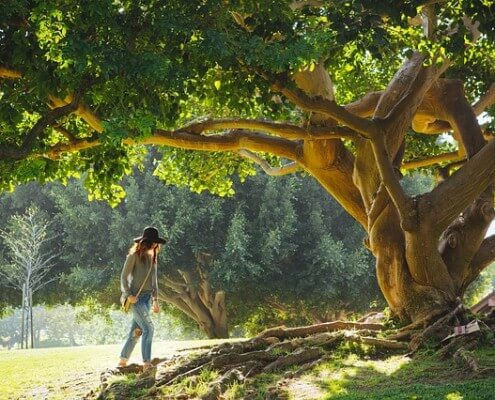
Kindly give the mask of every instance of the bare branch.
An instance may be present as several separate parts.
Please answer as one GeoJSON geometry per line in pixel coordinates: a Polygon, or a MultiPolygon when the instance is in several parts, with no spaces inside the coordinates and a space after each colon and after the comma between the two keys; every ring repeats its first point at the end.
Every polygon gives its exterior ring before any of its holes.
{"type": "Polygon", "coordinates": [[[186,293],[189,287],[187,284],[175,281],[168,277],[164,277],[163,280],[164,284],[171,289],[180,294],[185,293],[186,293]]]}
{"type": "Polygon", "coordinates": [[[434,66],[423,68],[421,65],[424,57],[417,53],[411,58],[412,67],[410,70],[404,69],[405,73],[415,75],[415,77],[409,89],[392,109],[385,118],[387,125],[395,124],[399,121],[403,121],[409,124],[421,103],[426,93],[434,82],[445,72],[450,65],[450,61],[445,61],[439,69],[434,66]]]}
{"type": "Polygon", "coordinates": [[[376,92],[372,92],[365,95],[361,99],[351,103],[345,105],[345,109],[355,115],[362,117],[369,117],[373,115],[377,105],[384,91],[378,91],[376,92]]]}
{"type": "Polygon", "coordinates": [[[274,176],[280,176],[289,174],[293,173],[297,171],[299,167],[296,162],[292,162],[281,167],[272,167],[267,161],[260,157],[256,154],[250,151],[246,150],[239,150],[238,153],[242,156],[247,158],[253,161],[260,166],[267,175],[274,176]]]}

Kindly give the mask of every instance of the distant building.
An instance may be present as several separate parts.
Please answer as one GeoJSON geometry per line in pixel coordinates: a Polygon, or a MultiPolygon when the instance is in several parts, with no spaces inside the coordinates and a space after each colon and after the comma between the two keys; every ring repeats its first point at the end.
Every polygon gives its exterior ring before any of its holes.
{"type": "Polygon", "coordinates": [[[475,313],[488,314],[492,311],[495,310],[495,290],[485,297],[479,302],[473,306],[472,305],[471,310],[475,313]]]}

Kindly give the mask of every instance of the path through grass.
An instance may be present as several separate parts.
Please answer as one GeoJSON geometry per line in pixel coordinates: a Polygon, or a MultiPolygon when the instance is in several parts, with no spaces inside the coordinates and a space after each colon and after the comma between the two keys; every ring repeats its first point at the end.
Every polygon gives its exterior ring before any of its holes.
{"type": "MultiPolygon", "coordinates": [[[[99,385],[101,371],[116,366],[121,345],[86,346],[42,349],[0,351],[0,399],[41,399],[60,400],[79,399],[91,390],[99,385]]],[[[163,357],[172,355],[180,349],[192,348],[222,342],[217,340],[205,340],[201,341],[170,341],[153,343],[153,357],[163,357]]],[[[130,362],[140,362],[140,350],[136,348],[130,362]]]]}

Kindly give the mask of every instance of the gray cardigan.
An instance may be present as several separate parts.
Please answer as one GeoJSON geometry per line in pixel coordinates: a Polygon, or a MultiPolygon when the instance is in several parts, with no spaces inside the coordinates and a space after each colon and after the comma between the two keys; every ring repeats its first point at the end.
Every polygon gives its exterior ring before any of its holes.
{"type": "MultiPolygon", "coordinates": [[[[152,262],[152,257],[148,254],[146,254],[143,261],[135,252],[127,256],[121,275],[121,289],[124,296],[127,297],[131,295],[136,295],[144,280],[145,279],[152,262]]],[[[151,293],[153,298],[157,298],[158,294],[157,273],[157,266],[155,262],[141,293],[151,293]]]]}

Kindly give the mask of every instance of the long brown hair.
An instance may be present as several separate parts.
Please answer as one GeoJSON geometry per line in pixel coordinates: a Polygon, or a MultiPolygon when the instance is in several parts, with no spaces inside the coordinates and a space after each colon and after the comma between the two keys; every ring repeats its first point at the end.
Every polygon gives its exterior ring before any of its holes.
{"type": "Polygon", "coordinates": [[[145,239],[143,239],[132,246],[129,251],[129,254],[133,254],[136,253],[143,262],[149,249],[151,249],[153,245],[157,245],[153,248],[153,255],[152,259],[153,263],[157,263],[157,256],[159,252],[161,247],[160,244],[151,242],[145,239]]]}

